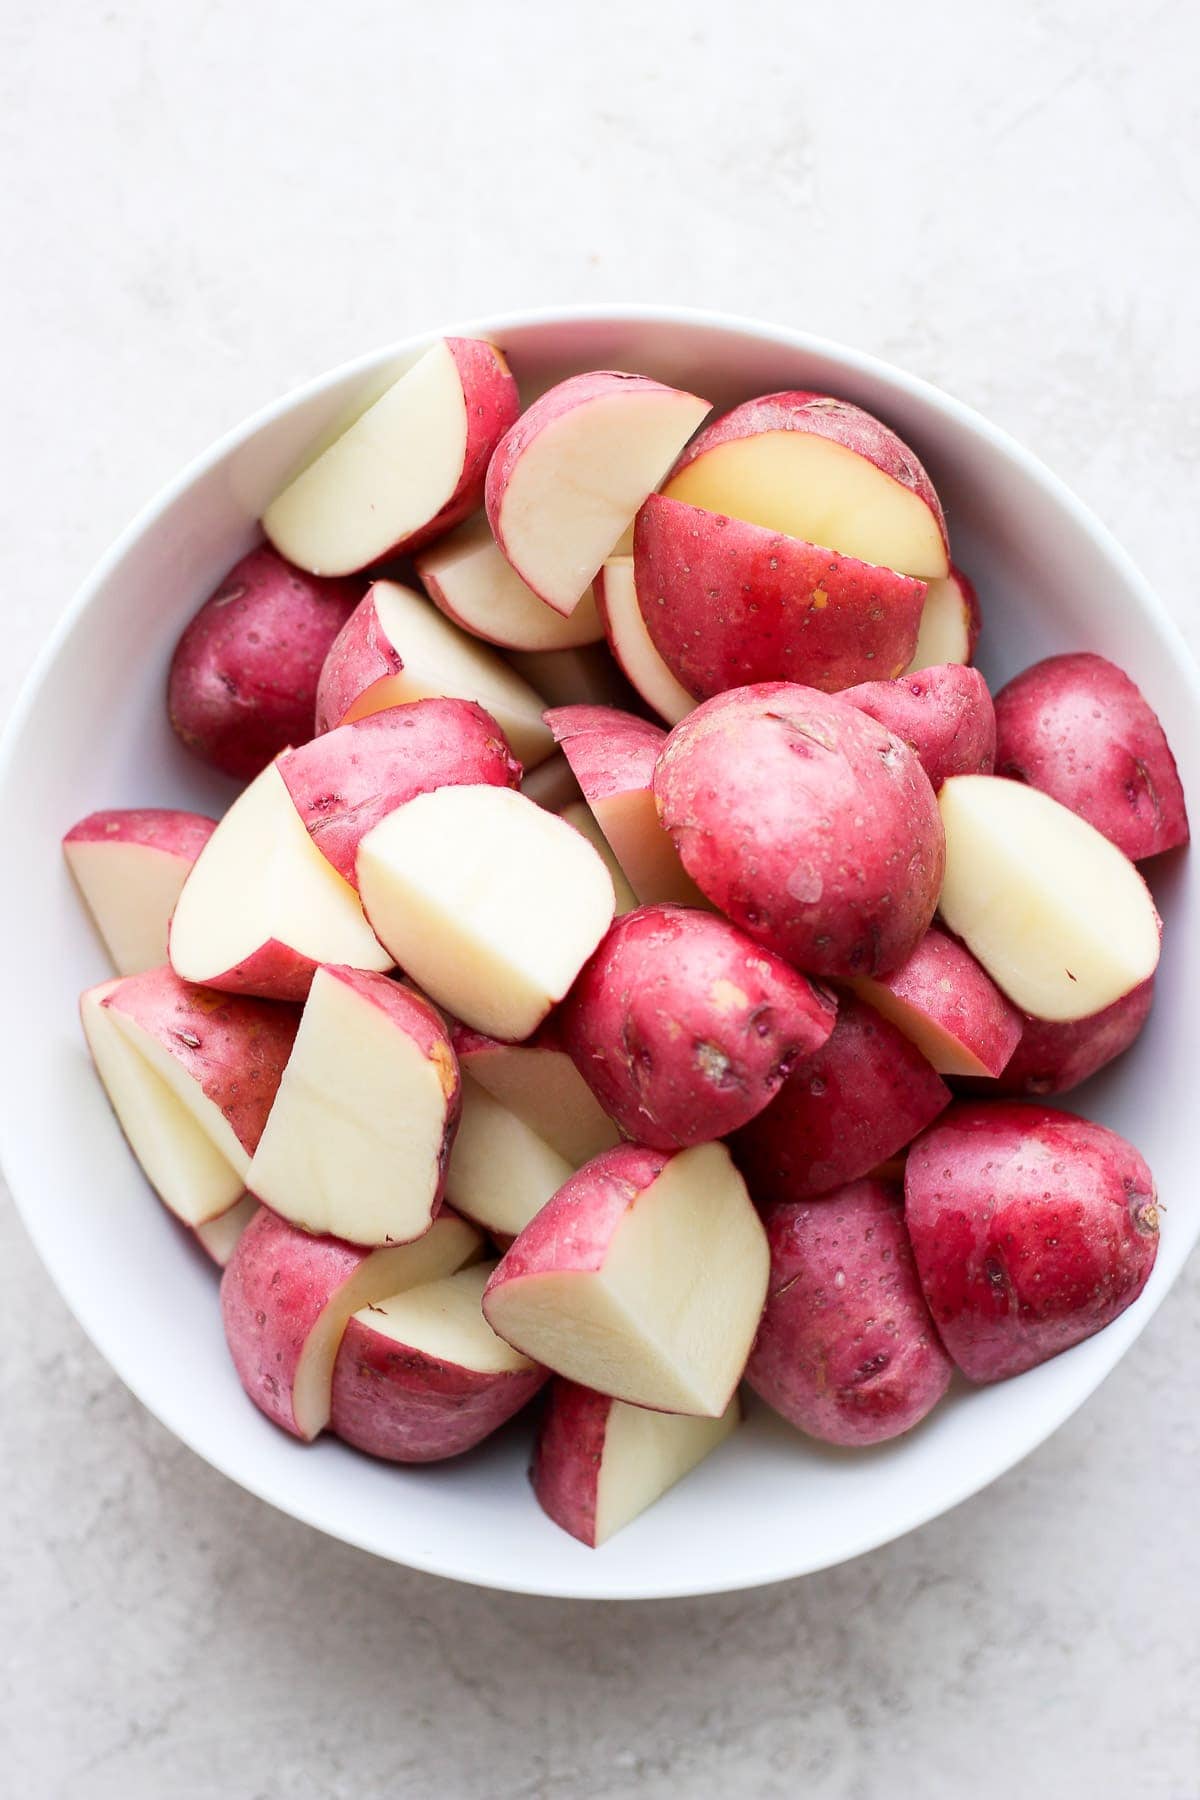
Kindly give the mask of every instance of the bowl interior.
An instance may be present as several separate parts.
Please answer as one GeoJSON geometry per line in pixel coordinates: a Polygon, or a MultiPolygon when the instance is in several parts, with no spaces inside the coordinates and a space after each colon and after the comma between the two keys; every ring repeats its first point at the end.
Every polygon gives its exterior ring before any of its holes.
{"type": "MultiPolygon", "coordinates": [[[[414,341],[337,371],[251,421],[195,465],[130,528],[91,579],[38,667],[7,740],[0,794],[16,856],[0,899],[2,939],[18,949],[8,971],[10,1028],[0,1049],[0,1133],[7,1174],[39,1253],[81,1323],[124,1380],[173,1432],[246,1488],[327,1532],[399,1562],[486,1585],[550,1594],[608,1597],[664,1596],[754,1585],[831,1565],[909,1530],[986,1484],[1041,1441],[1096,1387],[1155,1309],[1200,1230],[1200,1204],[1184,1139],[1169,1123],[1192,1105],[1192,1022],[1200,1010],[1200,976],[1186,858],[1165,858],[1151,876],[1168,926],[1157,1007],[1143,1041],[1125,1060],[1068,1101],[1133,1138],[1154,1168],[1165,1204],[1162,1253],[1142,1300],[1102,1335],[1017,1380],[975,1393],[962,1388],[904,1441],[872,1452],[838,1453],[807,1442],[763,1411],[672,1495],[596,1553],[579,1546],[541,1516],[525,1482],[528,1437],[520,1425],[465,1459],[412,1472],[375,1463],[329,1440],[303,1449],[267,1424],[242,1396],[223,1346],[214,1271],[143,1185],[87,1061],[76,1019],[77,994],[109,971],[61,861],[58,837],[77,818],[96,806],[164,804],[219,810],[234,790],[183,755],[164,721],[163,692],[169,653],[184,622],[231,562],[256,539],[255,518],[303,453],[420,346],[414,341]]],[[[496,336],[528,396],[570,370],[606,366],[637,370],[689,386],[721,405],[780,386],[823,387],[878,412],[918,449],[946,503],[956,559],[978,583],[985,619],[981,664],[992,681],[1051,651],[1088,647],[1111,657],[1140,683],[1162,716],[1190,793],[1200,793],[1200,682],[1177,633],[1134,569],[1095,521],[1045,470],[976,416],[927,386],[861,356],[794,333],[701,315],[634,310],[477,321],[459,329],[496,336]]]]}

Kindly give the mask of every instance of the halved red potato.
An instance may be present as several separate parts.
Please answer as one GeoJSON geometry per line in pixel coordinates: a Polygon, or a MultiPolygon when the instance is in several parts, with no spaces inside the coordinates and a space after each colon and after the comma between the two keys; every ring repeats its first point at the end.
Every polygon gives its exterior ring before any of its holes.
{"type": "Polygon", "coordinates": [[[569,1179],[578,1167],[540,1136],[522,1117],[498,1100],[468,1074],[463,1073],[461,1118],[448,1161],[445,1191],[448,1204],[496,1237],[514,1238],[569,1179]]]}
{"type": "Polygon", "coordinates": [[[1023,1019],[962,944],[932,926],[905,962],[888,974],[874,978],[856,978],[848,985],[915,1044],[936,1071],[944,1075],[997,1077],[1006,1068],[1021,1038],[1023,1019]]]}
{"type": "Polygon", "coordinates": [[[969,1091],[981,1094],[1044,1096],[1065,1092],[1077,1087],[1124,1052],[1136,1041],[1151,1012],[1156,978],[1152,976],[1107,1008],[1078,1020],[1059,1023],[1024,1017],[1020,1041],[997,1081],[968,1083],[969,1091]]]}
{"type": "Polygon", "coordinates": [[[868,682],[847,689],[839,696],[885,726],[913,749],[935,790],[952,774],[992,774],[996,748],[995,712],[987,686],[979,671],[954,662],[904,674],[897,680],[868,682]]]}
{"type": "Polygon", "coordinates": [[[530,652],[550,652],[597,643],[605,636],[593,598],[587,594],[566,618],[534,594],[498,548],[485,516],[471,521],[417,555],[415,562],[422,584],[438,609],[457,626],[499,647],[530,652]]]}
{"type": "Polygon", "coordinates": [[[63,840],[64,856],[119,975],[133,975],[161,965],[167,961],[168,924],[187,874],[216,826],[214,820],[197,814],[169,809],[111,809],[92,813],[72,827],[63,840]]]}
{"type": "Polygon", "coordinates": [[[227,1265],[242,1234],[259,1210],[259,1202],[253,1194],[246,1193],[235,1205],[213,1219],[199,1222],[192,1228],[195,1238],[217,1267],[223,1268],[227,1265]]]}
{"type": "Polygon", "coordinates": [[[929,667],[950,663],[971,664],[983,622],[975,587],[961,570],[952,567],[947,576],[929,580],[923,606],[915,653],[906,672],[913,673],[929,667]]]}
{"type": "Polygon", "coordinates": [[[570,1163],[572,1170],[620,1141],[620,1133],[581,1075],[563,1041],[558,1012],[525,1044],[507,1044],[461,1026],[453,1032],[453,1043],[462,1071],[570,1163]]]}
{"type": "Polygon", "coordinates": [[[676,678],[658,650],[647,627],[638,596],[633,556],[608,557],[596,576],[594,586],[596,604],[609,647],[620,668],[641,699],[672,726],[694,708],[697,699],[676,678]]]}

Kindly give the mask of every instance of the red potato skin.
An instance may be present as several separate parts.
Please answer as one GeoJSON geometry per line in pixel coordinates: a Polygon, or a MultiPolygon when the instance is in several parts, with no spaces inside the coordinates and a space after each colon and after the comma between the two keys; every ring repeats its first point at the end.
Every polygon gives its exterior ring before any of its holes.
{"type": "Polygon", "coordinates": [[[344,1334],[333,1372],[330,1430],[343,1441],[375,1457],[399,1463],[421,1463],[444,1460],[467,1452],[502,1426],[533,1398],[549,1377],[541,1366],[496,1374],[466,1369],[407,1346],[352,1317],[344,1334]]]}
{"type": "Polygon", "coordinates": [[[886,425],[866,411],[845,401],[808,390],[785,390],[748,400],[702,428],[683,452],[671,473],[674,477],[708,452],[732,441],[769,432],[805,432],[828,439],[861,456],[923,500],[935,518],[944,542],[948,542],[944,514],[931,480],[913,451],[886,425]]]}
{"type": "Polygon", "coordinates": [[[613,1399],[558,1376],[549,1384],[528,1474],[537,1500],[545,1513],[559,1526],[585,1545],[596,1547],[596,1513],[600,1471],[613,1399]]]}
{"type": "Polygon", "coordinates": [[[996,724],[992,700],[983,677],[974,669],[961,664],[938,665],[888,681],[869,682],[847,688],[840,697],[885,726],[915,752],[935,792],[950,775],[993,773],[996,745],[996,724]]]}
{"type": "Polygon", "coordinates": [[[966,663],[973,662],[982,628],[982,611],[975,586],[962,570],[952,563],[949,577],[957,586],[962,599],[967,628],[968,644],[966,663]]]}
{"type": "Polygon", "coordinates": [[[283,941],[271,938],[260,945],[255,951],[230,968],[209,978],[207,987],[242,998],[266,998],[271,1001],[302,1005],[308,994],[318,963],[283,941]]]}
{"type": "Polygon", "coordinates": [[[492,1322],[487,1301],[496,1289],[508,1282],[553,1271],[592,1272],[602,1268],[613,1234],[640,1194],[650,1187],[670,1159],[668,1153],[629,1143],[606,1151],[589,1162],[559,1189],[506,1250],[488,1282],[483,1298],[483,1313],[492,1322]]]}
{"type": "MultiPolygon", "coordinates": [[[[928,1017],[976,1056],[991,1076],[1000,1076],[1012,1057],[1022,1036],[1023,1015],[1012,1005],[965,947],[935,926],[930,928],[911,955],[900,967],[881,979],[881,986],[928,1017]]],[[[870,1002],[869,993],[859,996],[870,1002]]]]}
{"type": "Polygon", "coordinates": [[[361,838],[395,808],[418,795],[444,785],[472,784],[516,787],[522,771],[496,721],[478,704],[459,699],[430,698],[383,710],[334,729],[280,758],[279,772],[313,841],[340,875],[354,887],[356,851],[361,838]]]}
{"type": "Polygon", "coordinates": [[[895,1438],[920,1422],[946,1393],[953,1366],[940,1342],[922,1292],[905,1226],[901,1189],[882,1181],[862,1178],[818,1200],[776,1205],[763,1217],[772,1259],[767,1301],[744,1377],[751,1389],[793,1425],[810,1436],[841,1447],[865,1447],[895,1438]]]}
{"type": "Polygon", "coordinates": [[[563,1043],[600,1104],[628,1138],[656,1149],[676,1149],[717,1139],[747,1123],[768,1104],[797,1060],[818,1050],[832,1031],[837,1005],[800,974],[722,919],[680,905],[644,905],[616,921],[581,973],[558,1014],[563,1043]]]}
{"type": "Polygon", "coordinates": [[[897,1155],[950,1103],[950,1090],[906,1037],[864,1003],[849,994],[840,999],[836,1025],[825,1045],[795,1068],[772,1103],[734,1137],[729,1148],[758,1206],[809,1200],[855,1180],[897,1155]]]}
{"type": "Polygon", "coordinates": [[[629,713],[604,705],[578,705],[548,709],[542,717],[562,750],[589,804],[650,786],[656,763],[669,735],[663,727],[629,713]]]}
{"type": "Polygon", "coordinates": [[[1153,1006],[1155,980],[1153,976],[1102,1011],[1077,1021],[1053,1022],[1024,1017],[1021,1038],[998,1079],[964,1078],[953,1083],[959,1091],[981,1095],[1044,1096],[1066,1092],[1078,1086],[1129,1048],[1140,1034],[1153,1006]]]}
{"type": "Polygon", "coordinates": [[[352,707],[380,681],[400,673],[404,664],[381,624],[375,606],[372,590],[368,589],[331,643],[321,668],[315,690],[315,717],[301,735],[302,739],[326,733],[342,724],[352,707]]]}
{"type": "Polygon", "coordinates": [[[789,680],[832,693],[874,675],[897,676],[914,656],[926,583],[754,525],[656,494],[649,497],[637,516],[634,541],[635,581],[650,638],[678,682],[700,699],[755,682],[789,680]]]}
{"type": "Polygon", "coordinates": [[[330,648],[361,599],[362,583],[352,579],[327,579],[305,573],[284,560],[271,546],[263,545],[238,562],[185,628],[173,655],[167,686],[168,715],[175,733],[193,754],[238,780],[250,780],[287,747],[310,737],[319,676],[330,648]]]}
{"type": "Polygon", "coordinates": [[[1119,668],[1098,655],[1084,652],[1050,657],[1028,668],[1000,690],[995,699],[997,730],[996,773],[1036,786],[1092,824],[1135,862],[1189,842],[1186,804],[1175,761],[1158,718],[1135,684],[1119,668]]]}
{"type": "Polygon", "coordinates": [[[959,1369],[973,1382],[986,1383],[1022,1373],[1101,1330],[1138,1298],[1153,1267],[1159,1240],[1154,1180],[1138,1151],[1112,1131],[1074,1115],[1033,1104],[959,1102],[911,1148],[906,1167],[906,1220],[923,1288],[943,1343],[959,1369]]]}
{"type": "Polygon", "coordinates": [[[183,982],[168,965],[118,981],[103,1005],[127,1017],[167,1047],[209,1100],[218,1106],[245,1150],[252,1155],[262,1134],[298,1029],[299,1015],[291,1008],[261,999],[232,995],[183,982]]]}
{"type": "Polygon", "coordinates": [[[794,684],[764,682],[707,700],[671,731],[655,769],[653,786],[660,819],[672,837],[686,872],[709,900],[754,939],[814,976],[847,977],[884,974],[909,956],[932,920],[944,877],[945,846],[936,797],[910,747],[842,699],[794,684]]]}
{"type": "Polygon", "coordinates": [[[103,843],[136,844],[192,864],[216,828],[216,821],[205,816],[173,809],[142,808],[101,810],[88,815],[75,824],[63,837],[64,846],[79,843],[103,843]]]}

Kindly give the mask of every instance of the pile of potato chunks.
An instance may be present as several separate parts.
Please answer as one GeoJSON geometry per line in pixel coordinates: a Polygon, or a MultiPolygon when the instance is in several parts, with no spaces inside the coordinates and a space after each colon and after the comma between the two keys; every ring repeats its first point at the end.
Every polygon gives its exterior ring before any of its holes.
{"type": "Polygon", "coordinates": [[[971,661],[981,617],[926,470],[887,426],[849,403],[809,392],[772,393],[707,423],[708,402],[637,374],[575,375],[522,408],[503,354],[483,341],[442,339],[290,483],[263,514],[266,542],[236,565],[182,634],[169,675],[169,717],[188,748],[245,785],[220,822],[158,809],[92,814],[66,835],[65,853],[119,971],[81,999],[87,1042],[125,1135],[154,1189],[218,1262],[228,1348],[246,1392],[271,1421],[306,1441],[327,1429],[372,1456],[414,1463],[466,1452],[541,1394],[532,1486],[549,1517],[592,1546],[632,1519],[736,1430],[741,1381],[802,1432],[842,1447],[877,1444],[917,1425],[944,1395],[955,1367],[972,1383],[1017,1375],[1102,1328],[1139,1296],[1155,1260],[1155,1184],[1139,1153],[1110,1130],[1045,1104],[1128,1048],[1149,1015],[1162,927],[1137,863],[1188,841],[1185,801],[1160,721],[1129,678],[1086,649],[1037,663],[993,697],[971,661]]]}

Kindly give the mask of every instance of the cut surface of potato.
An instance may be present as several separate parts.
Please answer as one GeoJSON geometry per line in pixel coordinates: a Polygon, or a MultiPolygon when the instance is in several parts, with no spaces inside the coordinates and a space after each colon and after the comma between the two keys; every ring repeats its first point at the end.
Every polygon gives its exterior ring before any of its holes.
{"type": "Polygon", "coordinates": [[[641,698],[672,726],[694,709],[697,701],[671,671],[652,640],[638,601],[632,554],[608,558],[596,579],[598,606],[608,643],[618,664],[641,698]]]}
{"type": "Polygon", "coordinates": [[[532,652],[568,649],[600,641],[605,634],[593,598],[586,594],[568,618],[555,611],[528,588],[497,546],[485,517],[465,525],[416,557],[417,571],[432,600],[448,618],[474,635],[501,647],[532,652]]]}
{"type": "Polygon", "coordinates": [[[372,1330],[394,1339],[396,1343],[438,1360],[481,1373],[497,1374],[532,1368],[530,1360],[496,1335],[481,1312],[482,1294],[496,1263],[483,1261],[435,1281],[424,1283],[378,1302],[356,1316],[372,1330]]]}
{"type": "Polygon", "coordinates": [[[906,674],[951,663],[967,664],[971,662],[978,633],[978,606],[972,586],[959,571],[953,569],[949,575],[928,582],[918,633],[916,649],[906,674]]]}
{"type": "Polygon", "coordinates": [[[579,1166],[559,1153],[511,1109],[498,1100],[464,1071],[462,1114],[449,1159],[446,1181],[446,1199],[461,1213],[489,1231],[515,1237],[579,1166]]]}
{"type": "Polygon", "coordinates": [[[527,1044],[509,1045],[476,1036],[460,1038],[456,1046],[462,1070],[504,1107],[519,1118],[574,1169],[620,1141],[620,1132],[596,1099],[566,1050],[539,1038],[527,1044]]]}
{"type": "Polygon", "coordinates": [[[167,961],[168,924],[187,874],[215,826],[211,818],[163,809],[137,809],[94,814],[79,822],[63,840],[64,855],[119,975],[132,975],[160,966],[167,961]]]}
{"type": "Polygon", "coordinates": [[[693,1469],[737,1428],[741,1414],[736,1395],[719,1418],[711,1419],[661,1413],[615,1400],[609,1415],[597,1487],[595,1539],[597,1546],[648,1508],[693,1469]]]}
{"type": "Polygon", "coordinates": [[[632,910],[640,903],[596,817],[585,801],[576,801],[561,808],[560,815],[591,843],[603,860],[613,882],[617,916],[632,910]]]}
{"type": "Polygon", "coordinates": [[[218,1267],[223,1268],[227,1265],[242,1234],[258,1210],[259,1202],[252,1194],[247,1193],[232,1208],[210,1220],[201,1222],[193,1227],[194,1234],[204,1250],[218,1267]]]}

